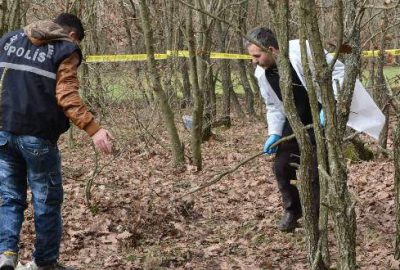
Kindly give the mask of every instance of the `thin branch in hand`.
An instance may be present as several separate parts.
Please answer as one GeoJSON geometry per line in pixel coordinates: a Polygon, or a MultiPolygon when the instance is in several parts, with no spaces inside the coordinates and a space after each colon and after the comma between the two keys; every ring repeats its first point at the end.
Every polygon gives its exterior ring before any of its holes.
{"type": "MultiPolygon", "coordinates": [[[[216,175],[208,182],[200,186],[195,188],[187,193],[181,196],[174,200],[179,200],[187,196],[197,192],[206,188],[218,182],[225,176],[229,174],[234,172],[242,166],[255,159],[260,156],[264,155],[266,153],[262,152],[254,155],[244,160],[239,163],[234,167],[230,169],[216,175]]],[[[295,137],[294,133],[290,135],[282,138],[272,145],[271,144],[271,148],[275,147],[282,143],[290,140],[295,138],[295,137]]],[[[313,127],[313,126],[314,125],[310,124],[306,126],[304,126],[304,129],[309,129],[313,127]]]]}

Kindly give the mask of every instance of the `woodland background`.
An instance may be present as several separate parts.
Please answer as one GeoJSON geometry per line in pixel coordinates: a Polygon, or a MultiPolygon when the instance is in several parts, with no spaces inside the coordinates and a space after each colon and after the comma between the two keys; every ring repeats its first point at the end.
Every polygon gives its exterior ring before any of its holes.
{"type": "MultiPolygon", "coordinates": [[[[83,63],[80,71],[82,96],[99,121],[116,135],[116,151],[112,157],[104,157],[96,153],[86,134],[73,128],[62,137],[58,145],[63,155],[63,172],[65,189],[64,218],[64,233],[61,261],[81,269],[310,269],[307,225],[289,234],[279,232],[275,226],[282,212],[279,196],[271,167],[274,157],[264,156],[258,157],[211,186],[189,196],[181,197],[191,190],[209,181],[217,174],[260,152],[266,136],[265,108],[253,76],[254,68],[248,60],[231,60],[209,59],[209,52],[246,53],[240,33],[261,25],[275,29],[272,4],[279,5],[279,1],[199,0],[111,0],[105,1],[83,0],[68,1],[46,0],[38,1],[0,0],[0,35],[37,20],[54,18],[58,13],[67,11],[77,14],[84,22],[86,37],[82,45],[84,55],[151,53],[150,41],[156,54],[170,50],[193,50],[192,58],[172,58],[153,62],[83,63]],[[181,119],[185,115],[193,116],[194,121],[201,119],[200,129],[188,130],[181,119]],[[150,31],[154,39],[147,38],[150,31]]],[[[330,251],[330,268],[348,269],[399,269],[395,248],[396,230],[396,150],[394,133],[398,123],[395,103],[400,86],[400,58],[380,53],[379,57],[361,59],[357,72],[364,85],[388,117],[387,130],[378,143],[361,134],[343,142],[343,150],[348,177],[346,182],[355,204],[357,231],[355,236],[356,264],[346,268],[341,260],[332,218],[328,220],[328,244],[330,251]]],[[[363,16],[352,18],[359,23],[359,50],[400,49],[400,7],[397,1],[366,0],[350,1],[363,16]]],[[[318,14],[319,31],[324,48],[334,53],[340,35],[338,11],[342,0],[321,0],[317,1],[281,1],[288,4],[289,38],[298,38],[302,25],[297,6],[306,3],[318,14]]],[[[32,209],[28,208],[21,241],[21,261],[29,262],[34,240],[32,209]]],[[[343,50],[354,48],[351,40],[343,40],[343,50]]],[[[346,55],[339,55],[340,60],[346,61],[346,55]]]]}

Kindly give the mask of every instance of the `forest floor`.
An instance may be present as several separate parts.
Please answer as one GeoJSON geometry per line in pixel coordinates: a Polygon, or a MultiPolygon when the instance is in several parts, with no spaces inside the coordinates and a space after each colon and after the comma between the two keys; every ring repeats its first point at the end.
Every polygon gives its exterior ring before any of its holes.
{"type": "MultiPolygon", "coordinates": [[[[265,124],[261,121],[234,117],[232,127],[228,129],[214,129],[215,136],[203,145],[204,169],[199,172],[191,165],[180,171],[173,168],[167,137],[158,114],[138,111],[134,114],[128,110],[115,111],[118,120],[107,126],[112,128],[118,140],[119,154],[111,157],[100,157],[98,167],[100,171],[95,169],[95,155],[89,139],[83,132],[74,132],[74,146],[70,147],[67,134],[61,138],[59,146],[62,153],[65,200],[63,207],[64,231],[61,253],[61,261],[78,269],[307,269],[307,260],[304,228],[297,228],[294,233],[283,233],[275,228],[282,213],[280,198],[271,168],[273,158],[265,156],[260,157],[223,178],[219,183],[183,199],[175,200],[193,188],[208,181],[216,174],[261,151],[266,134],[265,124]],[[89,208],[85,203],[85,182],[94,176],[89,208]],[[137,122],[139,114],[141,122],[137,122]]],[[[399,263],[393,259],[395,232],[394,199],[394,173],[393,160],[389,158],[379,158],[368,162],[348,161],[351,190],[356,201],[357,225],[357,261],[360,269],[399,269],[399,263]]],[[[24,263],[30,260],[34,241],[34,231],[31,206],[27,211],[21,239],[21,259],[24,263]]],[[[330,222],[330,235],[332,268],[337,257],[332,222],[330,222]]],[[[190,133],[177,123],[189,156],[190,133]]]]}

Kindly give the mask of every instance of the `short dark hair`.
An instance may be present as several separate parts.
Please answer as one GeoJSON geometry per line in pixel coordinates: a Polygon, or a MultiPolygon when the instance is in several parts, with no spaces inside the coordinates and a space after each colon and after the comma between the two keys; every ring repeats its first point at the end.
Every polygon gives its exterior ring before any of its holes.
{"type": "MultiPolygon", "coordinates": [[[[269,28],[263,27],[256,27],[249,31],[248,31],[247,35],[249,38],[254,40],[258,42],[262,45],[267,48],[271,46],[276,49],[280,49],[275,35],[269,28]]],[[[252,43],[246,39],[245,44],[246,48],[247,47],[251,45],[252,43]]]]}
{"type": "Polygon", "coordinates": [[[68,13],[61,13],[55,18],[54,22],[61,26],[62,27],[75,32],[77,34],[77,38],[81,41],[85,38],[84,29],[81,20],[76,16],[72,14],[68,13]]]}

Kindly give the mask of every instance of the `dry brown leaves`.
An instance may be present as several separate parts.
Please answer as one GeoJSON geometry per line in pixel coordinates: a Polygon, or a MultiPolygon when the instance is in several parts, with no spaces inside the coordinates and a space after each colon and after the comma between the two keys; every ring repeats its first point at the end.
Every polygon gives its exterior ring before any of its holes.
{"type": "MultiPolygon", "coordinates": [[[[83,133],[76,134],[76,146],[72,149],[67,147],[66,138],[62,138],[60,146],[62,152],[65,187],[65,201],[63,209],[64,223],[64,236],[61,253],[61,261],[81,269],[285,269],[307,269],[307,260],[304,241],[304,230],[300,228],[291,234],[280,233],[275,227],[282,211],[280,200],[271,167],[271,158],[262,157],[244,166],[218,183],[184,200],[175,202],[174,199],[191,189],[211,179],[213,175],[260,151],[266,131],[263,123],[248,120],[234,121],[231,130],[215,130],[216,138],[203,144],[204,170],[198,173],[190,164],[185,172],[172,169],[170,153],[159,145],[167,145],[166,135],[157,123],[148,128],[160,140],[157,144],[146,134],[126,125],[132,119],[127,119],[117,134],[124,152],[97,176],[92,194],[92,205],[89,209],[84,202],[84,182],[91,174],[94,167],[92,150],[88,140],[83,133]]],[[[361,269],[398,269],[399,265],[393,258],[393,242],[395,231],[393,185],[393,166],[391,161],[383,159],[375,161],[349,165],[350,181],[357,200],[358,232],[358,262],[361,269]]],[[[31,207],[29,208],[23,232],[21,257],[23,261],[30,260],[34,235],[31,207]]],[[[180,127],[188,150],[189,134],[180,127]]],[[[331,232],[332,253],[335,257],[334,237],[331,232]]],[[[101,164],[109,162],[111,157],[102,159],[101,164]]]]}

